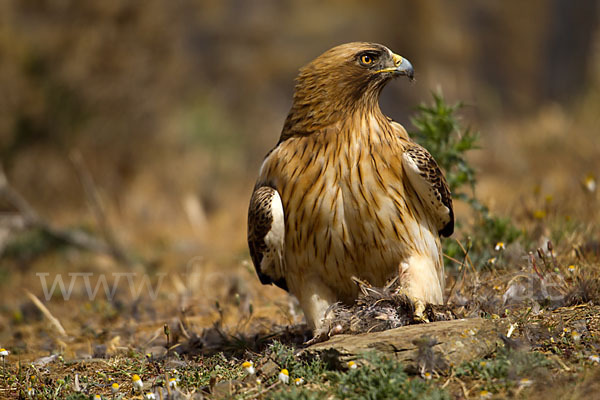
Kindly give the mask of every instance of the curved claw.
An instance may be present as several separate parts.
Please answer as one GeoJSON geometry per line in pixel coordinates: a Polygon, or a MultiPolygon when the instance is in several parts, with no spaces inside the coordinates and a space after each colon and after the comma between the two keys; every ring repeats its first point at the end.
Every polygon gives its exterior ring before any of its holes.
{"type": "Polygon", "coordinates": [[[424,323],[428,323],[430,322],[425,315],[425,305],[422,300],[416,299],[412,299],[411,297],[411,301],[413,301],[415,309],[414,314],[414,320],[418,322],[424,323]]]}

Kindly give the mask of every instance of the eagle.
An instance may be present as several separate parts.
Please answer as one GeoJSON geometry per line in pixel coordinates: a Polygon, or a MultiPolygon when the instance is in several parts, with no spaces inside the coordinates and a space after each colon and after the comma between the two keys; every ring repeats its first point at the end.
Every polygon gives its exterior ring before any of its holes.
{"type": "Polygon", "coordinates": [[[396,77],[405,76],[413,81],[414,71],[410,62],[379,43],[354,42],[333,47],[300,69],[296,82],[292,105],[277,143],[264,159],[250,200],[247,235],[250,254],[258,276],[262,284],[274,284],[296,296],[309,326],[316,332],[323,328],[326,311],[335,303],[352,304],[359,294],[356,278],[382,288],[389,280],[399,277],[402,291],[422,309],[425,303],[439,304],[443,302],[444,278],[441,237],[452,235],[454,228],[454,216],[451,195],[443,173],[429,152],[410,138],[403,126],[383,114],[379,105],[380,94],[386,83],[396,77]]]}

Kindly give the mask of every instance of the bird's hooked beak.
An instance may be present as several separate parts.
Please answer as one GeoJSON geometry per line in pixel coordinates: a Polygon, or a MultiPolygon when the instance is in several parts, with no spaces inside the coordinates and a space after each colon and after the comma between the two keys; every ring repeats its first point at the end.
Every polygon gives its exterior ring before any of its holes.
{"type": "Polygon", "coordinates": [[[408,77],[411,81],[414,80],[414,70],[412,64],[406,59],[396,54],[392,54],[393,61],[395,66],[393,67],[385,68],[376,72],[380,73],[387,72],[391,72],[395,76],[399,76],[403,75],[408,77]]]}
{"type": "Polygon", "coordinates": [[[414,80],[414,70],[412,64],[406,59],[396,54],[393,54],[393,59],[396,66],[394,73],[396,75],[404,75],[408,77],[411,81],[414,80]]]}

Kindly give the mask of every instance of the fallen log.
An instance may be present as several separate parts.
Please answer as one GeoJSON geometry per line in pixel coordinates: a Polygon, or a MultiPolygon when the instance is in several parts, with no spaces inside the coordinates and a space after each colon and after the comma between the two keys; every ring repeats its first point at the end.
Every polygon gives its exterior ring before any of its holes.
{"type": "Polygon", "coordinates": [[[429,350],[429,359],[432,354],[439,359],[434,369],[440,370],[440,363],[446,367],[459,365],[464,362],[483,357],[492,353],[501,342],[501,335],[506,335],[509,328],[510,322],[505,319],[491,319],[471,318],[406,326],[379,332],[366,333],[355,335],[337,335],[324,342],[315,344],[302,350],[300,354],[307,356],[318,356],[330,363],[344,363],[357,358],[363,353],[371,351],[376,351],[391,355],[416,370],[424,369],[424,356],[429,350]]]}

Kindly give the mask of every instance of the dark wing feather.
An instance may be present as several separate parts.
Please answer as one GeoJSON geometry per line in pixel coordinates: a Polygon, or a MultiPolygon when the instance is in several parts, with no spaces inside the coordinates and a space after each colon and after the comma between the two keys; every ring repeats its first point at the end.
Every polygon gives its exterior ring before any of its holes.
{"type": "Polygon", "coordinates": [[[437,163],[428,151],[422,147],[414,143],[410,143],[405,150],[403,154],[403,165],[410,182],[418,195],[436,219],[439,235],[448,237],[454,232],[454,215],[451,194],[444,176],[437,163]]]}
{"type": "Polygon", "coordinates": [[[255,189],[251,198],[248,214],[248,243],[252,260],[261,283],[266,284],[272,283],[284,290],[288,290],[284,274],[284,256],[283,258],[285,229],[284,222],[284,214],[280,196],[274,188],[267,186],[260,186],[255,189]]]}

